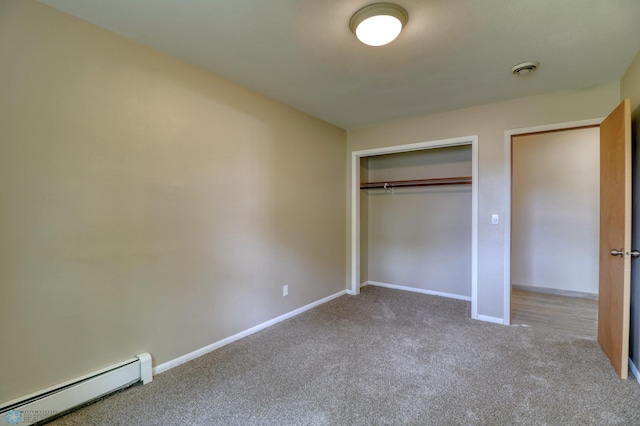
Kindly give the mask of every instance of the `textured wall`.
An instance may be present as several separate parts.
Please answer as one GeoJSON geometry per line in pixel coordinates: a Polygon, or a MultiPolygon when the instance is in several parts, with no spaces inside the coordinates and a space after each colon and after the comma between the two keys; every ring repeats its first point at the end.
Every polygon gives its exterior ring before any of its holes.
{"type": "Polygon", "coordinates": [[[344,289],[345,260],[345,132],[204,71],[32,1],[6,0],[0,2],[0,192],[3,198],[0,213],[0,328],[3,339],[0,369],[0,403],[115,363],[144,351],[151,352],[156,366],[344,289]],[[289,284],[289,297],[282,298],[282,285],[289,284]]]}

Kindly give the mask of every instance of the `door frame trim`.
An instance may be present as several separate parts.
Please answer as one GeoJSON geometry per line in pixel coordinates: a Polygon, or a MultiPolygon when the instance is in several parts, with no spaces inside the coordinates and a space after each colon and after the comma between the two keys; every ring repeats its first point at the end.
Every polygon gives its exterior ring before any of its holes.
{"type": "Polygon", "coordinates": [[[471,261],[471,318],[478,319],[477,306],[477,283],[478,261],[478,193],[479,189],[478,180],[478,135],[471,135],[462,137],[391,146],[355,151],[351,152],[351,234],[350,238],[351,244],[351,269],[350,277],[351,285],[348,294],[357,295],[360,291],[360,177],[360,158],[388,154],[415,151],[447,147],[471,145],[472,153],[472,197],[471,218],[472,222],[471,239],[472,246],[471,261]]]}
{"type": "Polygon", "coordinates": [[[507,130],[504,133],[504,158],[505,162],[504,201],[504,287],[503,322],[506,326],[511,324],[511,214],[512,202],[511,198],[512,174],[512,137],[525,134],[567,130],[583,127],[594,126],[599,126],[605,117],[591,119],[560,123],[507,130]]]}

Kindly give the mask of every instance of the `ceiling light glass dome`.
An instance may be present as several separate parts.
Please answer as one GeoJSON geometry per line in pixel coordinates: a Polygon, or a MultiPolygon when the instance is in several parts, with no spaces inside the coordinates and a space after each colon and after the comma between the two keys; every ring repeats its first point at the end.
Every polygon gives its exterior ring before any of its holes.
{"type": "Polygon", "coordinates": [[[350,29],[357,37],[361,42],[370,46],[381,46],[389,43],[399,36],[401,31],[408,21],[408,14],[404,8],[392,3],[376,3],[364,7],[355,13],[350,20],[350,29]]]}

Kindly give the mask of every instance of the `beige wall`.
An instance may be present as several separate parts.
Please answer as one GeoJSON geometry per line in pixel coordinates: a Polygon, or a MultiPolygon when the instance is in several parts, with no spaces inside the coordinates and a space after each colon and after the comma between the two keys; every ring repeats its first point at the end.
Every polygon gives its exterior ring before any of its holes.
{"type": "Polygon", "coordinates": [[[633,60],[622,78],[620,83],[622,99],[627,98],[631,98],[631,110],[637,112],[640,105],[640,51],[633,60]]]}
{"type": "Polygon", "coordinates": [[[151,352],[156,366],[344,289],[345,261],[345,132],[218,77],[32,1],[4,0],[0,4],[0,192],[3,198],[0,213],[0,327],[3,340],[0,367],[0,403],[104,367],[144,351],[151,352]],[[282,285],[289,284],[289,297],[282,298],[282,285]]]}
{"type": "MultiPolygon", "coordinates": [[[[397,188],[392,191],[382,189],[368,189],[368,279],[375,282],[410,287],[458,296],[471,297],[471,210],[472,206],[471,185],[397,188]]],[[[375,156],[369,159],[369,171],[368,182],[472,176],[471,146],[458,146],[375,156]]]]}
{"type": "MultiPolygon", "coordinates": [[[[350,180],[350,158],[353,151],[411,143],[444,139],[472,135],[479,135],[479,199],[478,314],[496,318],[503,318],[504,278],[504,231],[503,224],[496,226],[490,224],[491,213],[504,214],[505,181],[504,132],[508,130],[601,117],[606,116],[620,101],[620,86],[618,82],[581,91],[566,91],[496,103],[449,112],[400,120],[348,131],[347,166],[350,180]]],[[[351,279],[347,274],[346,281],[351,279]]]]}
{"type": "Polygon", "coordinates": [[[599,186],[600,160],[599,127],[515,136],[512,145],[511,284],[594,294],[598,294],[599,260],[599,186]]]}
{"type": "MultiPolygon", "coordinates": [[[[640,139],[640,51],[627,70],[621,81],[621,99],[629,98],[631,102],[632,117],[633,163],[633,200],[632,249],[640,249],[640,151],[639,147],[640,139]]],[[[631,297],[630,356],[637,367],[640,366],[640,259],[632,260],[631,297]]]]}

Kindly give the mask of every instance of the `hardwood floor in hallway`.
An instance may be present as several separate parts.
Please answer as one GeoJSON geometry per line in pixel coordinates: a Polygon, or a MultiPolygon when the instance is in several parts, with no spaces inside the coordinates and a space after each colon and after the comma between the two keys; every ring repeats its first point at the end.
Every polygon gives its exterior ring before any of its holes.
{"type": "Polygon", "coordinates": [[[527,326],[597,341],[597,328],[598,306],[597,300],[578,298],[549,294],[537,293],[512,289],[512,325],[527,326]]]}

